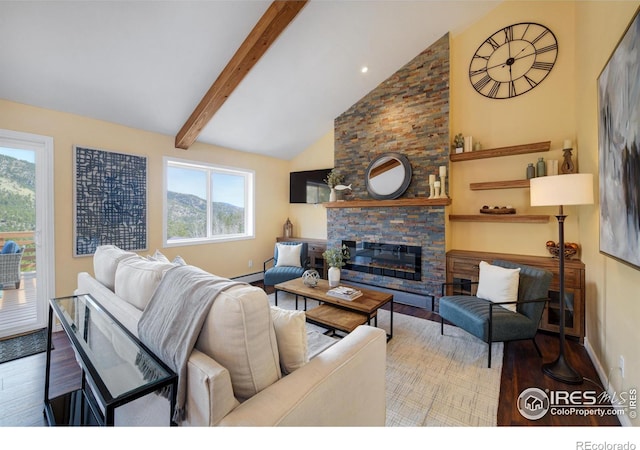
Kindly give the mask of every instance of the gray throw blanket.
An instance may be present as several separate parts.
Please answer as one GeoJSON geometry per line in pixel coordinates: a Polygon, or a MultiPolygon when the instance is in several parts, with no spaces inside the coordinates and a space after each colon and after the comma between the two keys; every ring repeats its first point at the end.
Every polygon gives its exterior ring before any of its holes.
{"type": "Polygon", "coordinates": [[[186,265],[173,268],[166,272],[151,298],[138,323],[138,332],[140,340],[158,357],[178,374],[178,387],[176,395],[176,407],[173,413],[173,422],[180,423],[185,416],[187,362],[212,304],[219,293],[231,287],[247,284],[214,276],[196,267],[186,265]]]}

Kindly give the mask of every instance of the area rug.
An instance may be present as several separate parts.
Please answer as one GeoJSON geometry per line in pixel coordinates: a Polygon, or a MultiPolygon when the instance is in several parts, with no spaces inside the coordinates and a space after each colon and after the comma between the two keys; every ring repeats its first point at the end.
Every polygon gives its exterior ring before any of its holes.
{"type": "Polygon", "coordinates": [[[6,362],[43,352],[46,350],[47,340],[47,329],[45,328],[32,333],[0,341],[0,364],[6,362]]]}
{"type": "MultiPolygon", "coordinates": [[[[487,344],[457,327],[445,325],[444,335],[440,335],[440,323],[401,314],[394,313],[393,337],[387,344],[386,391],[387,411],[386,426],[496,426],[503,355],[503,343],[493,343],[491,369],[487,368],[487,344]]],[[[294,297],[279,292],[278,306],[288,309],[294,309],[294,297]]],[[[388,330],[389,311],[379,310],[378,325],[388,330]]],[[[309,308],[315,306],[317,302],[309,301],[309,308]]],[[[273,303],[273,293],[270,298],[273,303]]]]}

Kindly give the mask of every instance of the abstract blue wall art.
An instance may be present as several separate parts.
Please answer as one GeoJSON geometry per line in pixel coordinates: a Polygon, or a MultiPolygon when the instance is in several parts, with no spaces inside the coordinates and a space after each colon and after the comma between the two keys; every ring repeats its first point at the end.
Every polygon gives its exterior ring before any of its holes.
{"type": "Polygon", "coordinates": [[[637,13],[617,46],[598,79],[599,93],[599,143],[600,251],[621,261],[636,267],[640,267],[640,57],[640,15],[637,13]]]}
{"type": "Polygon", "coordinates": [[[93,255],[98,245],[114,244],[124,250],[138,251],[147,249],[147,157],[119,153],[74,146],[75,195],[74,212],[74,256],[93,255]]]}
{"type": "Polygon", "coordinates": [[[600,252],[634,267],[640,268],[640,21],[640,16],[638,11],[625,32],[598,79],[599,163],[600,228],[600,252]]]}

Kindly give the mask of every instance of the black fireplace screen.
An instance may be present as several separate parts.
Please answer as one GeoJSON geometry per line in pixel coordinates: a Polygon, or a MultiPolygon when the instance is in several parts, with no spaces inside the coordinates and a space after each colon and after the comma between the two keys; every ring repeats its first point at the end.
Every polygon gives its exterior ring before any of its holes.
{"type": "Polygon", "coordinates": [[[393,244],[369,242],[360,242],[344,240],[341,242],[349,248],[350,257],[344,268],[350,270],[367,273],[417,281],[421,280],[421,247],[398,244],[393,244]]]}

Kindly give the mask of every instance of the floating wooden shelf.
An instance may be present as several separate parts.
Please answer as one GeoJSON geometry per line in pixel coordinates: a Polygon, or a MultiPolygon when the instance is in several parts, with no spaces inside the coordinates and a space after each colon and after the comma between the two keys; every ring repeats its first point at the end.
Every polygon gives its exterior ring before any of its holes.
{"type": "Polygon", "coordinates": [[[442,198],[432,199],[420,197],[418,198],[406,198],[390,200],[358,200],[360,199],[322,203],[327,208],[356,208],[379,207],[391,207],[414,206],[447,206],[451,204],[451,198],[442,198]]]}
{"type": "Polygon", "coordinates": [[[452,162],[473,160],[497,157],[508,156],[549,151],[550,149],[550,141],[543,142],[505,147],[476,151],[461,153],[450,153],[450,159],[452,162]]]}
{"type": "Polygon", "coordinates": [[[530,188],[530,180],[526,179],[521,180],[501,181],[490,182],[486,182],[470,183],[470,190],[485,190],[500,189],[523,188],[530,188]]]}
{"type": "Polygon", "coordinates": [[[481,222],[500,222],[523,223],[548,223],[550,215],[529,215],[507,214],[498,214],[494,215],[488,214],[478,214],[476,215],[449,215],[449,220],[452,221],[481,222]]]}

